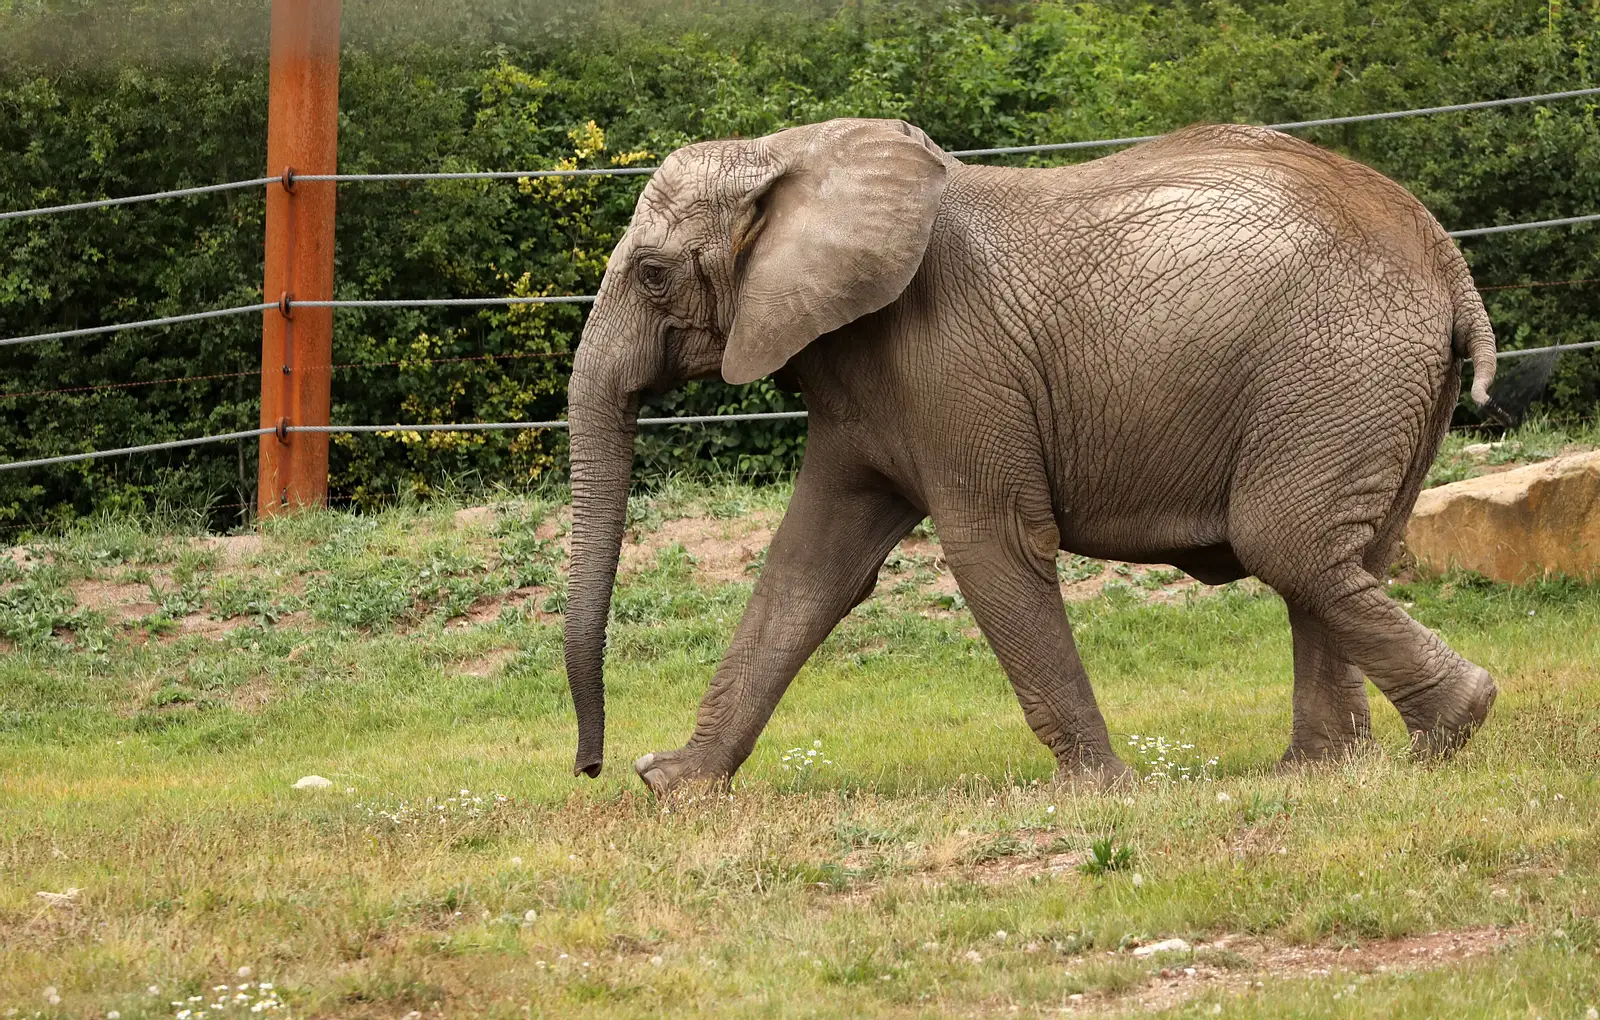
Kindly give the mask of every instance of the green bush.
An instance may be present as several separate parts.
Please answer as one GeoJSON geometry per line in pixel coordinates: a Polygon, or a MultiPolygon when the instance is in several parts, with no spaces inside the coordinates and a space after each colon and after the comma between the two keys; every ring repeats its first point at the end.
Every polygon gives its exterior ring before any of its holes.
{"type": "MultiPolygon", "coordinates": [[[[840,114],[905,116],[950,149],[1151,133],[1200,119],[1276,122],[1575,88],[1594,82],[1588,51],[1600,17],[1593,8],[1509,0],[969,4],[876,0],[795,8],[732,3],[573,5],[498,3],[383,4],[350,0],[342,76],[341,167],[350,172],[649,164],[688,140],[759,133],[840,114]]],[[[137,5],[0,0],[0,210],[260,176],[265,145],[265,5],[237,0],[179,0],[137,5]]],[[[626,178],[346,186],[339,192],[338,298],[592,293],[643,180],[626,178]]],[[[241,191],[172,202],[0,223],[0,337],[261,301],[262,195],[241,191]]],[[[259,321],[255,316],[0,350],[0,460],[20,459],[250,428],[258,418],[259,321]]],[[[364,423],[557,418],[563,413],[566,372],[584,320],[581,306],[340,312],[335,324],[334,421],[364,423]]],[[[1363,159],[1409,186],[1451,227],[1600,212],[1600,143],[1592,100],[1310,130],[1305,136],[1363,159]]],[[[213,524],[231,522],[254,497],[256,443],[246,442],[0,475],[0,514],[14,527],[121,507],[212,507],[213,524]]],[[[442,486],[526,482],[562,471],[562,434],[418,434],[335,438],[331,479],[337,499],[373,503],[442,486]]],[[[641,478],[705,466],[764,476],[791,470],[804,444],[802,423],[644,429],[639,446],[641,478]]],[[[1481,286],[1600,277],[1592,227],[1507,234],[1464,242],[1481,286]]],[[[1596,289],[1582,285],[1492,290],[1485,294],[1504,347],[1598,340],[1596,289]]],[[[799,398],[767,382],[741,388],[701,382],[653,400],[646,415],[799,409],[799,398]]],[[[1600,396],[1600,356],[1574,353],[1556,362],[1541,407],[1554,415],[1591,415],[1600,396]]],[[[1085,151],[1031,162],[1093,158],[1085,151]]]]}

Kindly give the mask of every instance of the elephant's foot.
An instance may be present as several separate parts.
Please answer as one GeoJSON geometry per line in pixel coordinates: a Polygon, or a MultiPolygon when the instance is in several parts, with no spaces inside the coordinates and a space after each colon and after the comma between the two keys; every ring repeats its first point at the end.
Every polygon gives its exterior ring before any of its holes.
{"type": "Polygon", "coordinates": [[[1089,758],[1078,758],[1059,762],[1054,778],[1055,784],[1072,792],[1102,793],[1137,784],[1137,773],[1113,754],[1104,754],[1089,758]]]}
{"type": "Polygon", "coordinates": [[[685,748],[677,751],[649,753],[636,760],[633,768],[654,795],[661,798],[667,797],[683,784],[700,781],[725,785],[731,777],[727,771],[708,767],[702,759],[689,753],[685,748]]]}
{"type": "Polygon", "coordinates": [[[1413,752],[1420,757],[1447,758],[1462,747],[1487,718],[1497,695],[1497,688],[1488,671],[1473,665],[1466,677],[1446,687],[1429,691],[1421,711],[1413,710],[1408,704],[1402,715],[1411,734],[1413,752]]]}

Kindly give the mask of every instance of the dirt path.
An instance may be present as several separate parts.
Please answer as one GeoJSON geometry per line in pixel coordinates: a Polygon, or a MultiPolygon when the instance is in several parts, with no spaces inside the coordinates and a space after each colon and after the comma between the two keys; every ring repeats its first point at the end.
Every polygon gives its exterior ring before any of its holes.
{"type": "Polygon", "coordinates": [[[1522,932],[1515,928],[1480,927],[1347,945],[1288,945],[1241,934],[1194,945],[1193,951],[1154,955],[1158,962],[1171,961],[1141,986],[1112,994],[1087,994],[1070,998],[1069,1010],[1085,1016],[1130,1011],[1156,1011],[1174,1008],[1217,989],[1233,995],[1248,994],[1268,982],[1348,975],[1352,984],[1335,995],[1352,994],[1369,975],[1427,970],[1498,952],[1515,942],[1522,932]]]}

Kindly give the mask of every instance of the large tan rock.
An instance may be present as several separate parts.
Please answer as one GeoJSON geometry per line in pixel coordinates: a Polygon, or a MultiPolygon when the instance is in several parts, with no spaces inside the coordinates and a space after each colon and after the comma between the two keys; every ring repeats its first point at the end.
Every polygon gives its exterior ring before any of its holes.
{"type": "Polygon", "coordinates": [[[1600,579],[1600,451],[1565,455],[1549,461],[1425,490],[1420,496],[1406,531],[1405,544],[1420,566],[1436,570],[1462,567],[1505,582],[1519,582],[1553,573],[1600,579]]]}

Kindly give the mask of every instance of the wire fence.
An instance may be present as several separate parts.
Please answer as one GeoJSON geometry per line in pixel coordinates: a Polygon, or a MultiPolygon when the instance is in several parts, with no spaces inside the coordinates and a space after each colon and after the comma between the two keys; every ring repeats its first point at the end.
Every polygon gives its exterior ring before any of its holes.
{"type": "MultiPolygon", "coordinates": [[[[512,171],[484,171],[302,175],[290,174],[122,197],[0,213],[0,221],[96,209],[153,201],[194,197],[217,192],[263,187],[276,183],[315,182],[358,183],[539,179],[543,178],[647,175],[655,172],[659,166],[512,171]]],[[[1580,89],[1437,106],[1269,124],[1264,128],[1285,131],[1373,122],[1565,100],[1600,94],[1600,86],[1580,89]]],[[[1066,142],[955,150],[948,154],[957,157],[1020,155],[1133,145],[1163,136],[1156,134],[1066,142]]]]}
{"type": "MultiPolygon", "coordinates": [[[[107,450],[91,451],[23,461],[0,463],[0,471],[13,470],[192,447],[212,443],[228,442],[284,433],[357,434],[387,434],[501,431],[544,429],[565,430],[569,422],[560,419],[543,421],[467,423],[364,425],[288,426],[281,428],[266,427],[229,433],[107,450]]],[[[808,411],[639,418],[636,423],[641,426],[684,425],[802,419],[808,417],[808,411]]]]}
{"type": "MultiPolygon", "coordinates": [[[[571,305],[594,304],[597,294],[576,295],[444,298],[325,300],[286,300],[282,302],[259,303],[138,321],[0,339],[0,347],[107,334],[138,329],[159,328],[222,317],[260,313],[271,310],[301,308],[357,309],[387,309],[465,307],[495,307],[529,305],[571,305]]],[[[1580,216],[1514,223],[1446,232],[1454,239],[1528,230],[1572,226],[1600,221],[1600,213],[1580,216]]],[[[1490,290],[1589,283],[1593,279],[1510,285],[1483,289],[1490,290]]]]}
{"type": "MultiPolygon", "coordinates": [[[[270,186],[274,182],[291,188],[295,182],[374,183],[400,182],[525,180],[545,178],[642,176],[654,173],[658,166],[542,170],[301,175],[292,174],[0,213],[0,222],[270,186]]],[[[546,295],[536,296],[293,301],[258,303],[129,322],[0,339],[0,347],[105,335],[136,329],[154,329],[280,309],[289,314],[293,308],[376,309],[493,307],[593,304],[596,295],[546,295]]],[[[243,440],[278,433],[386,434],[566,429],[565,420],[544,421],[371,425],[289,426],[283,429],[263,428],[106,450],[83,452],[0,464],[0,472],[243,440]]],[[[1464,103],[1272,124],[1264,127],[1283,131],[1393,120],[1403,118],[1488,109],[1600,95],[1599,87],[1464,103]]],[[[957,158],[1024,155],[1132,145],[1162,137],[1147,135],[1068,142],[958,150],[949,153],[957,158]]],[[[78,387],[0,393],[0,400],[258,376],[257,370],[78,387]]],[[[804,419],[806,411],[646,418],[638,420],[640,426],[689,425],[804,419]]],[[[1448,231],[1452,238],[1470,238],[1527,230],[1576,226],[1600,221],[1600,213],[1448,231]]],[[[334,365],[334,370],[567,356],[567,351],[334,365]]],[[[1595,349],[1600,343],[1576,343],[1498,352],[1503,359],[1595,349]]],[[[1481,289],[1490,291],[1588,284],[1595,278],[1506,284],[1481,289]]]]}

